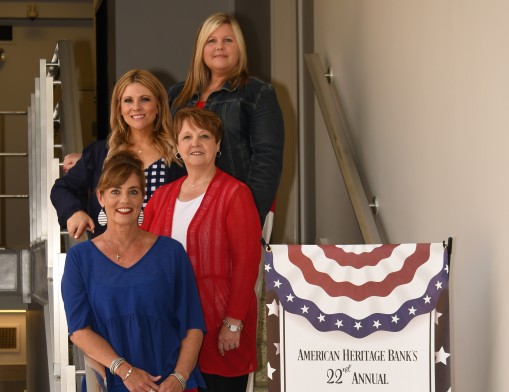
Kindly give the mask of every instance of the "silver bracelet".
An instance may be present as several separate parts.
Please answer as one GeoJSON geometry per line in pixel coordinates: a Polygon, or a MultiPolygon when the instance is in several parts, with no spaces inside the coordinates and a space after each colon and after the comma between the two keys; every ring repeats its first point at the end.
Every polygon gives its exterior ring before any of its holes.
{"type": "Polygon", "coordinates": [[[181,385],[182,386],[182,390],[185,391],[186,387],[186,381],[183,376],[179,373],[175,371],[169,375],[177,378],[177,379],[181,385]]]}
{"type": "Polygon", "coordinates": [[[112,375],[116,375],[116,371],[121,364],[125,362],[125,359],[121,357],[118,357],[111,362],[110,368],[110,372],[112,375]]]}
{"type": "Polygon", "coordinates": [[[122,379],[124,381],[130,376],[133,370],[133,367],[131,367],[126,374],[122,379]]]}

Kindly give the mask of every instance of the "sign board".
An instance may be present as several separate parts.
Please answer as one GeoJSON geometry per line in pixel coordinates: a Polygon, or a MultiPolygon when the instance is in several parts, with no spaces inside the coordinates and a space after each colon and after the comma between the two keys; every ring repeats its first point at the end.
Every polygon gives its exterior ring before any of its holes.
{"type": "Polygon", "coordinates": [[[442,244],[401,244],[395,245],[317,246],[313,245],[272,245],[265,256],[269,392],[348,391],[371,392],[383,391],[446,392],[450,390],[450,365],[448,303],[448,255],[442,244]]]}

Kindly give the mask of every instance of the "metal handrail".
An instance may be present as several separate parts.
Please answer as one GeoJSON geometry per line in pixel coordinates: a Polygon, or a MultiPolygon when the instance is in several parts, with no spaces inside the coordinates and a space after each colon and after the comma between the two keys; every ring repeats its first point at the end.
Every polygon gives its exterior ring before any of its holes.
{"type": "Polygon", "coordinates": [[[0,199],[20,199],[20,198],[24,199],[28,199],[29,197],[29,195],[23,194],[0,194],[0,199]]]}
{"type": "Polygon", "coordinates": [[[0,157],[27,157],[28,155],[28,153],[9,153],[1,152],[0,155],[0,157]]]}
{"type": "MultiPolygon", "coordinates": [[[[346,138],[347,133],[345,127],[346,121],[341,121],[333,114],[336,112],[331,94],[330,87],[327,82],[331,80],[332,74],[330,70],[325,73],[321,64],[319,56],[316,52],[304,55],[307,66],[314,88],[315,92],[333,147],[359,226],[362,235],[365,243],[382,243],[381,238],[372,213],[365,191],[346,138]]],[[[378,206],[375,200],[374,205],[378,206]]]]}
{"type": "Polygon", "coordinates": [[[27,115],[27,111],[0,111],[0,115],[27,115]]]}

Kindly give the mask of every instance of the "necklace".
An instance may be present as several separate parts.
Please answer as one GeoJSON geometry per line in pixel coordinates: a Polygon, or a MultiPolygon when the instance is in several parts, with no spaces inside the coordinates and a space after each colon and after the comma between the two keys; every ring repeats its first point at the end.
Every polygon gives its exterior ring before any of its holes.
{"type": "Polygon", "coordinates": [[[208,177],[202,181],[198,183],[194,184],[189,184],[189,187],[194,188],[207,182],[211,179],[211,176],[208,177]]]}
{"type": "MultiPolygon", "coordinates": [[[[118,262],[121,256],[110,244],[110,240],[108,234],[107,236],[107,232],[104,233],[106,241],[105,242],[108,248],[115,254],[116,262],[118,262]]],[[[126,252],[128,248],[129,250],[130,244],[127,249],[126,247],[126,252]]]]}
{"type": "Polygon", "coordinates": [[[191,188],[194,188],[207,182],[212,179],[216,172],[215,167],[213,171],[210,175],[200,182],[193,184],[189,184],[187,185],[191,188]]]}
{"type": "Polygon", "coordinates": [[[145,149],[145,151],[149,151],[152,149],[153,145],[153,143],[133,143],[133,149],[139,153],[137,154],[142,154],[145,149]]]}

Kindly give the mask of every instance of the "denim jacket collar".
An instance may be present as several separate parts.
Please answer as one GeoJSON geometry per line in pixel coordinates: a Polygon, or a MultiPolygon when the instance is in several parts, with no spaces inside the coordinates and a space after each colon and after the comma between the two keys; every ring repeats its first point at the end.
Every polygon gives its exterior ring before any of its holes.
{"type": "MultiPolygon", "coordinates": [[[[221,88],[221,90],[225,90],[229,92],[233,92],[237,90],[238,88],[236,87],[232,88],[231,86],[230,88],[231,82],[230,81],[226,81],[221,88]]],[[[200,90],[196,90],[192,97],[192,101],[195,105],[197,101],[198,102],[200,95],[200,90]]],[[[215,93],[214,91],[211,95],[215,93]]]]}

